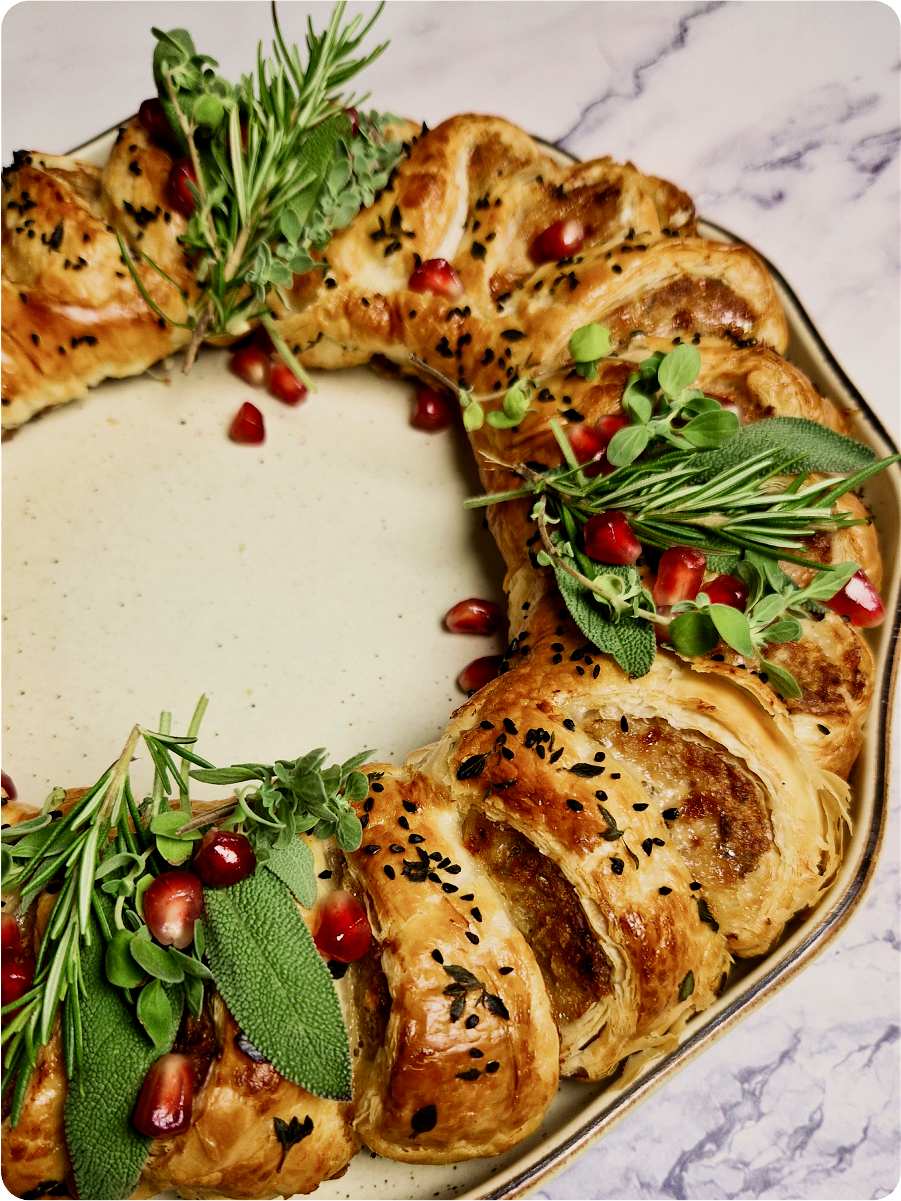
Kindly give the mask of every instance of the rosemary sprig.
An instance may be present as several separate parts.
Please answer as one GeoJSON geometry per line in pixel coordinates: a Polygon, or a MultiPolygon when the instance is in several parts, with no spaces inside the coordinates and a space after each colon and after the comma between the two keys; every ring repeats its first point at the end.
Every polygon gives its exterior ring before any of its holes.
{"type": "Polygon", "coordinates": [[[193,942],[181,951],[154,943],[143,917],[142,895],[160,873],[186,860],[203,831],[218,823],[247,834],[257,859],[311,905],[312,858],[307,848],[297,846],[294,834],[311,830],[319,838],[335,837],[345,851],[359,848],[363,829],[351,802],[364,799],[370,782],[358,768],[373,752],[363,751],[340,765],[325,766],[327,752],[320,748],[291,761],[217,768],[194,750],[208,698],[202,696],[184,737],[171,734],[171,714],[162,712],[158,731],[134,726],[120,756],[66,814],[58,807],[66,793],[55,788],[38,817],[2,830],[3,892],[19,895],[17,908],[24,913],[48,886],[55,895],[38,950],[33,984],[24,996],[4,1007],[2,1094],[11,1098],[11,1122],[16,1125],[39,1049],[50,1040],[57,1012],[61,1012],[66,1076],[74,1081],[83,1065],[82,1001],[85,996],[81,949],[92,944],[98,926],[105,944],[105,972],[108,982],[120,990],[155,1047],[169,1034],[177,1011],[161,983],[182,988],[188,1009],[198,1017],[203,1004],[204,982],[213,976],[204,962],[204,935],[196,922],[193,942]],[[189,777],[226,786],[251,782],[222,804],[194,817],[188,795],[189,777]],[[155,767],[151,793],[139,807],[131,790],[130,767],[138,744],[143,741],[155,767]],[[296,866],[304,851],[309,863],[296,866]]]}
{"type": "MultiPolygon", "coordinates": [[[[360,101],[341,89],[385,50],[386,42],[361,57],[353,57],[380,13],[381,5],[365,25],[360,14],[343,25],[344,0],[335,6],[326,29],[319,35],[308,22],[305,63],[296,46],[287,47],[272,3],[275,36],[272,58],[266,59],[258,48],[256,73],[244,75],[236,86],[214,72],[216,61],[198,52],[186,30],[152,30],[158,42],[154,55],[154,78],[175,138],[191,162],[197,184],[189,185],[197,205],[182,241],[192,256],[200,293],[192,300],[181,292],[189,313],[182,323],[160,310],[149,296],[128,253],[123,255],[142,294],[158,317],[194,331],[184,366],[189,370],[199,344],[206,337],[242,335],[259,319],[269,328],[266,299],[271,288],[282,298],[296,274],[327,266],[319,253],[325,250],[333,232],[346,226],[362,205],[370,205],[404,152],[401,143],[387,138],[388,115],[355,113],[355,131],[347,111],[360,101]]],[[[310,384],[290,350],[278,339],[273,339],[279,352],[298,377],[310,384]]],[[[162,275],[166,274],[151,259],[134,252],[162,275]]]]}

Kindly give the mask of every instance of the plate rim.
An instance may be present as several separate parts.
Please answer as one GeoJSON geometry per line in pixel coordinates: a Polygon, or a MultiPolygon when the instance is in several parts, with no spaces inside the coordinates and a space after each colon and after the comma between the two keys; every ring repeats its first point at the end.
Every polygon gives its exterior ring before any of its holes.
{"type": "MultiPolygon", "coordinates": [[[[675,1050],[655,1061],[598,1112],[543,1154],[537,1149],[525,1156],[532,1161],[518,1171],[516,1162],[491,1180],[457,1196],[486,1199],[519,1197],[556,1174],[614,1124],[709,1045],[719,1039],[803,969],[836,938],[860,904],[873,877],[877,857],[884,835],[890,799],[892,748],[890,736],[901,668],[901,587],[894,606],[878,695],[874,695],[869,720],[875,719],[873,809],[855,874],[830,904],[828,891],[820,902],[828,907],[823,919],[782,959],[741,991],[737,997],[705,1023],[700,1013],[697,1030],[690,1029],[675,1050]]],[[[745,245],[759,257],[773,277],[782,302],[837,382],[842,407],[853,406],[869,433],[882,442],[891,454],[899,450],[894,438],[844,370],[783,274],[764,254],[725,227],[699,216],[698,223],[723,240],[745,245]]],[[[66,157],[79,155],[119,130],[132,117],[127,117],[66,152],[66,157]]],[[[533,135],[533,141],[571,164],[582,161],[564,147],[533,135]]],[[[901,504],[901,464],[896,464],[886,473],[901,504]]]]}

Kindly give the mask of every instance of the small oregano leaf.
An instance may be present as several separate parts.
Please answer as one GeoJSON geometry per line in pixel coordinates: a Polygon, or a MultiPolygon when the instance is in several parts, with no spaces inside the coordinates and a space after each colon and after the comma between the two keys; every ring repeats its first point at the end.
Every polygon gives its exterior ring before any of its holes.
{"type": "Polygon", "coordinates": [[[172,1007],[169,997],[158,979],[153,979],[142,989],[137,1002],[137,1017],[156,1048],[162,1048],[166,1042],[172,1019],[172,1007]]]}
{"type": "Polygon", "coordinates": [[[596,361],[608,354],[611,348],[611,342],[609,330],[604,326],[596,323],[592,323],[575,330],[569,340],[568,348],[574,362],[582,364],[596,361]]]}
{"type": "Polygon", "coordinates": [[[799,699],[803,695],[802,690],[792,674],[786,669],[765,659],[761,659],[761,663],[769,678],[768,682],[775,691],[788,699],[799,699]]]}
{"type": "Polygon", "coordinates": [[[137,964],[148,974],[156,978],[172,984],[181,983],[184,977],[184,972],[170,956],[167,950],[157,944],[136,936],[130,943],[130,953],[137,964]]]}
{"type": "Polygon", "coordinates": [[[674,399],[697,378],[701,368],[701,358],[696,348],[686,343],[682,343],[666,354],[659,366],[657,373],[659,386],[670,399],[674,399]]]}
{"type": "Polygon", "coordinates": [[[332,978],[300,913],[282,882],[269,870],[260,870],[230,888],[204,888],[206,953],[218,989],[242,1030],[280,1074],[316,1095],[337,1100],[351,1100],[350,1054],[347,1036],[332,978]]]}
{"type": "Polygon", "coordinates": [[[685,427],[680,430],[680,434],[693,445],[701,449],[710,449],[720,447],[732,437],[739,430],[739,421],[737,415],[727,410],[717,409],[718,410],[704,412],[692,418],[685,427]]]}
{"type": "Polygon", "coordinates": [[[131,932],[120,928],[115,933],[111,941],[106,947],[105,960],[105,969],[108,980],[113,984],[123,988],[131,988],[136,986],[145,978],[145,972],[136,962],[131,954],[130,947],[135,935],[131,932]]]}
{"type": "Polygon", "coordinates": [[[689,657],[704,656],[715,647],[719,640],[719,636],[712,620],[707,614],[695,610],[682,613],[669,624],[668,631],[669,638],[676,650],[689,657]]]}
{"type": "Polygon", "coordinates": [[[732,648],[747,658],[753,658],[755,654],[748,620],[743,612],[728,605],[720,604],[712,604],[709,609],[709,615],[718,633],[732,648]]]}
{"type": "Polygon", "coordinates": [[[640,424],[635,424],[626,427],[616,432],[607,447],[607,460],[616,467],[625,466],[634,462],[647,447],[653,435],[647,426],[640,424]]]}

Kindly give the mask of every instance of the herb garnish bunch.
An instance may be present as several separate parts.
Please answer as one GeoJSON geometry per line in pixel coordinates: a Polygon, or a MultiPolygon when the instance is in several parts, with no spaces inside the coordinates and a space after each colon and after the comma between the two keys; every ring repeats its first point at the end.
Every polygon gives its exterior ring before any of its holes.
{"type": "MultiPolygon", "coordinates": [[[[257,70],[233,85],[214,71],[216,60],[198,53],[187,30],[153,31],[158,41],[153,58],[154,80],[174,137],[190,162],[195,182],[187,184],[196,204],[182,242],[193,255],[200,292],[193,301],[185,295],[188,319],[178,322],[159,309],[144,287],[126,251],[122,253],[143,296],[158,317],[194,332],[184,369],[188,369],[203,338],[247,333],[253,321],[262,320],[282,357],[299,377],[306,378],[290,351],[272,329],[265,303],[267,291],[291,287],[293,276],[325,265],[314,253],[325,250],[333,232],[346,226],[363,205],[370,205],[403,154],[402,143],[387,138],[388,115],[354,113],[353,124],[347,110],[362,101],[340,90],[385,50],[387,42],[362,57],[352,57],[382,10],[382,5],[364,26],[360,14],[343,26],[344,0],[334,8],[326,30],[317,36],[309,22],[304,63],[296,45],[287,48],[272,4],[275,33],[272,58],[266,59],[258,47],[257,70]]],[[[168,278],[148,257],[146,263],[168,278]]]]}
{"type": "Polygon", "coordinates": [[[39,1049],[50,1040],[59,1015],[65,1069],[69,1082],[66,1110],[67,1139],[80,1195],[103,1199],[132,1195],[152,1141],[131,1126],[135,1103],[151,1065],[172,1048],[185,1009],[200,1017],[206,982],[214,982],[248,1039],[284,1076],[317,1095],[348,1101],[352,1093],[348,1038],[332,980],[293,898],[309,909],[317,899],[313,852],[296,834],[309,831],[350,851],[359,848],[363,830],[350,802],[365,798],[370,782],[358,768],[372,753],[366,750],[341,765],[325,766],[326,752],[320,748],[294,760],[216,768],[196,752],[197,733],[208,701],[202,697],[185,736],[170,734],[170,714],[163,713],[158,731],[135,725],[118,760],[64,813],[65,791],[53,789],[37,818],[2,830],[2,890],[23,914],[37,902],[38,921],[46,920],[37,955],[32,985],[22,997],[3,1008],[3,1096],[9,1103],[11,1125],[17,1125],[39,1049]],[[159,877],[186,863],[205,833],[217,827],[245,833],[257,862],[246,877],[228,887],[205,887],[195,877],[200,914],[177,945],[161,944],[146,904],[159,877]],[[193,816],[188,795],[189,777],[224,785],[243,784],[233,796],[193,816]],[[130,781],[131,762],[142,742],[156,767],[151,795],[137,802],[130,781]],[[97,1137],[102,1137],[104,1156],[97,1157],[97,1137]]]}
{"type": "MultiPolygon", "coordinates": [[[[621,401],[630,423],[615,433],[606,450],[612,473],[589,477],[556,419],[549,422],[566,462],[541,472],[526,464],[507,465],[524,480],[521,487],[467,501],[468,508],[535,496],[532,514],[542,540],[536,563],[553,567],[564,602],[584,635],[635,678],[650,671],[656,652],[655,625],[664,627],[669,647],[689,657],[707,654],[721,638],[747,660],[757,660],[781,695],[798,698],[802,691],[788,670],[763,658],[765,646],[800,639],[803,619],[837,594],[860,569],[856,562],[823,566],[804,555],[804,539],[867,521],[835,507],[840,498],[898,459],[898,454],[877,462],[871,449],[805,418],[770,418],[742,428],[736,415],[692,385],[699,375],[702,359],[694,346],[681,344],[668,353],[656,352],[630,372],[621,401]],[[707,570],[735,575],[749,591],[744,609],[712,601],[705,591],[660,613],[633,562],[640,549],[636,541],[662,552],[672,547],[691,547],[705,554],[707,570]],[[613,512],[636,547],[636,556],[604,562],[589,554],[588,523],[613,512]],[[798,587],[780,566],[780,561],[798,564],[816,572],[806,587],[798,587]]],[[[592,379],[597,363],[585,360],[587,347],[606,355],[610,344],[605,327],[593,325],[575,331],[569,350],[580,374],[592,379]]],[[[517,425],[528,410],[519,397],[532,392],[535,380],[507,389],[503,413],[487,415],[499,429],[517,425]]],[[[475,401],[463,395],[464,419],[475,401]]]]}

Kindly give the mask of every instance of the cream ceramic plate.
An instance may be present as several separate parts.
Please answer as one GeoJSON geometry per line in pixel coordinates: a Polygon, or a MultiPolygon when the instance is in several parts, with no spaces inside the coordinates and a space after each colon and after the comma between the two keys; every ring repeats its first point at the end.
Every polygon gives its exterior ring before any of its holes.
{"type": "MultiPolygon", "coordinates": [[[[206,350],[188,378],[174,366],[165,383],[149,376],[101,385],[87,400],[70,404],[27,426],[4,448],[4,763],[24,798],[39,803],[53,784],[84,785],[96,779],[119,750],[135,720],[151,725],[164,707],[183,728],[201,691],[212,697],[199,749],[217,764],[289,757],[324,744],[338,760],[365,746],[394,761],[438,735],[462,696],[453,681],[468,660],[501,649],[500,641],[447,635],[440,622],[448,606],[470,595],[500,598],[503,566],[479,514],[463,511],[462,500],[480,488],[463,436],[421,434],[407,424],[411,384],[380,380],[365,369],[318,374],[318,392],[296,410],[245,386],[226,370],[227,352],[206,350]],[[263,448],[236,446],[224,436],[232,416],[245,398],[263,409],[269,435],[263,448]]],[[[886,623],[872,634],[878,661],[877,702],[854,778],[855,822],[841,873],[822,903],[762,962],[740,964],[721,1000],[689,1024],[677,1052],[645,1068],[629,1086],[564,1082],[539,1131],[503,1157],[438,1167],[408,1167],[361,1152],[342,1179],[319,1186],[315,1198],[499,1197],[520,1195],[563,1163],[799,969],[841,926],[863,894],[879,843],[884,819],[891,660],[898,624],[899,561],[895,539],[884,538],[886,623]]],[[[789,356],[830,396],[858,412],[857,435],[883,456],[894,448],[827,350],[779,274],[775,276],[791,329],[789,356]]],[[[901,490],[897,468],[872,480],[865,493],[882,531],[901,529],[901,490]]],[[[78,150],[82,158],[105,161],[112,134],[78,150]]],[[[726,232],[702,223],[704,235],[731,241],[726,232]]]]}

